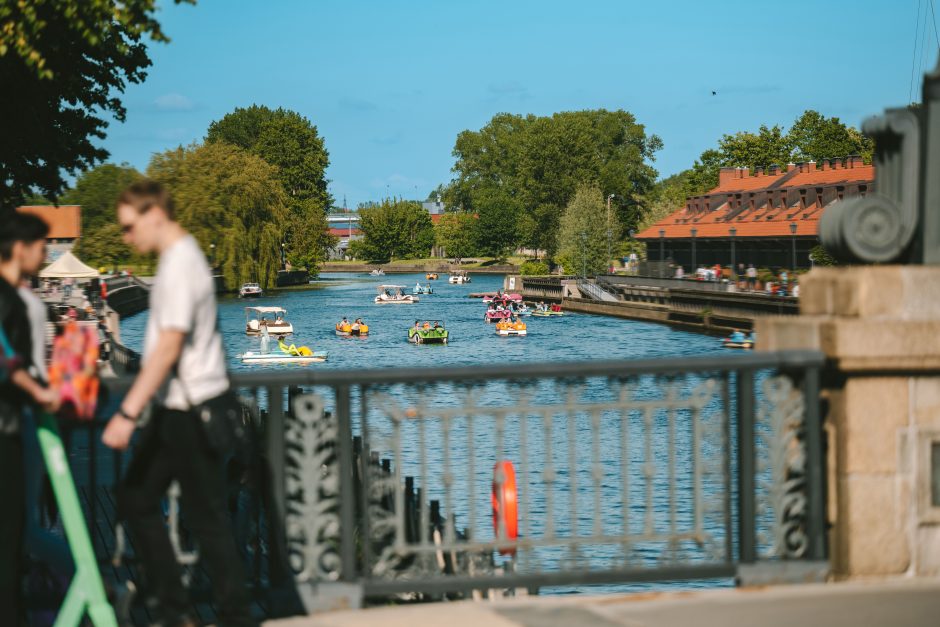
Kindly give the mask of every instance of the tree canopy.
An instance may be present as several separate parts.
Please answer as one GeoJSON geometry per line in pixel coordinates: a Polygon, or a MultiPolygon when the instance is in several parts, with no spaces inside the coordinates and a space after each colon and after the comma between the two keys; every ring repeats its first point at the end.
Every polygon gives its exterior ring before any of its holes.
{"type": "Polygon", "coordinates": [[[449,257],[461,258],[468,257],[474,254],[476,249],[475,242],[475,233],[477,218],[470,214],[464,213],[447,213],[442,215],[438,223],[434,226],[436,243],[443,248],[449,257]]]}
{"type": "Polygon", "coordinates": [[[150,64],[145,40],[168,41],[155,18],[156,0],[46,0],[42,1],[0,3],[0,82],[5,93],[0,103],[0,210],[15,206],[37,191],[54,200],[66,187],[66,175],[88,169],[107,158],[108,152],[95,143],[104,138],[109,118],[124,121],[125,109],[119,97],[129,83],[141,83],[146,76],[145,70],[150,64]]]}
{"type": "Polygon", "coordinates": [[[121,233],[115,217],[115,204],[120,194],[128,185],[142,177],[140,172],[128,165],[103,164],[79,176],[74,187],[63,195],[61,199],[62,203],[81,205],[81,237],[78,244],[77,254],[88,262],[97,265],[112,265],[131,260],[135,255],[123,242],[121,233]]]}
{"type": "Polygon", "coordinates": [[[414,259],[427,257],[435,241],[435,231],[430,216],[418,202],[392,199],[386,199],[380,203],[372,203],[359,209],[360,227],[363,233],[363,239],[358,242],[356,249],[367,261],[378,263],[385,263],[393,259],[414,259]]]}
{"type": "Polygon", "coordinates": [[[164,183],[173,195],[179,222],[196,237],[201,246],[217,267],[221,268],[227,288],[234,289],[244,282],[256,281],[266,287],[273,286],[279,269],[283,226],[288,222],[287,200],[279,181],[277,169],[259,157],[229,143],[211,143],[178,148],[154,156],[148,168],[147,175],[164,183]]]}
{"type": "Polygon", "coordinates": [[[657,136],[648,134],[629,112],[601,110],[560,112],[549,117],[525,116],[502,113],[495,116],[479,131],[463,131],[458,135],[453,152],[456,162],[453,169],[456,175],[444,194],[449,205],[478,215],[478,245],[484,253],[499,254],[519,244],[548,251],[551,256],[556,250],[560,216],[580,184],[595,184],[604,195],[615,194],[613,207],[617,220],[615,235],[636,225],[644,211],[644,197],[653,187],[657,173],[650,163],[663,144],[657,136]]]}
{"type": "Polygon", "coordinates": [[[579,186],[574,196],[565,209],[560,221],[558,261],[563,265],[565,273],[591,275],[606,271],[608,263],[606,237],[606,205],[600,188],[595,185],[579,186]]]}
{"type": "Polygon", "coordinates": [[[667,186],[674,189],[677,183],[681,183],[683,193],[679,205],[688,196],[703,194],[717,185],[721,167],[767,168],[774,164],[782,166],[788,163],[813,160],[819,162],[825,159],[842,158],[851,155],[860,155],[865,162],[870,162],[874,151],[874,145],[871,139],[864,136],[856,129],[845,124],[836,117],[828,118],[814,110],[807,110],[796,119],[786,133],[781,126],[768,127],[762,124],[757,133],[744,131],[733,134],[726,134],[719,140],[717,148],[705,150],[691,168],[677,175],[677,179],[670,181],[667,186]]]}

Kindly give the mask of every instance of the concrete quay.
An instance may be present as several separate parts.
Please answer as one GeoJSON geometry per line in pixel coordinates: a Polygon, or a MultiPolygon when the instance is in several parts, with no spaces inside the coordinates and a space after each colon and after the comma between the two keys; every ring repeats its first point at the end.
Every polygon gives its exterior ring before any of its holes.
{"type": "Polygon", "coordinates": [[[264,624],[275,627],[564,627],[584,625],[594,627],[790,627],[924,627],[940,624],[940,578],[897,578],[838,583],[708,590],[658,592],[611,596],[533,597],[481,602],[468,601],[373,608],[270,621],[264,624]]]}

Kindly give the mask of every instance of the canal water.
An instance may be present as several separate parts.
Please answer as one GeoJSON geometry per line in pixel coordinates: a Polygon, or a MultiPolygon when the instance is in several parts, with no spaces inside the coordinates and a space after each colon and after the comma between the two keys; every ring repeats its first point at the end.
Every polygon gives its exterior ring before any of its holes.
{"type": "MultiPolygon", "coordinates": [[[[422,273],[379,277],[349,274],[325,274],[311,288],[277,291],[250,302],[226,296],[219,300],[220,322],[232,371],[254,368],[290,370],[296,368],[345,369],[453,366],[689,356],[723,352],[719,339],[655,324],[594,315],[568,314],[559,318],[527,317],[528,337],[501,337],[482,319],[487,305],[469,295],[503,288],[503,276],[474,274],[472,284],[450,285],[445,280],[427,281],[422,273]],[[326,363],[301,366],[288,365],[244,366],[237,356],[260,348],[260,339],[245,335],[245,306],[283,306],[295,330],[290,342],[330,353],[326,363]],[[376,305],[373,301],[379,284],[403,284],[410,293],[417,281],[436,290],[413,305],[376,305]],[[413,345],[407,342],[407,330],[417,320],[441,320],[450,331],[449,345],[413,345]],[[333,326],[342,318],[361,318],[371,327],[368,338],[337,338],[333,326]]],[[[589,532],[594,524],[592,446],[599,446],[602,467],[602,532],[616,534],[626,509],[635,511],[633,532],[640,531],[647,496],[637,479],[655,465],[654,492],[649,493],[657,527],[668,527],[671,507],[682,525],[691,522],[692,502],[669,503],[669,482],[680,494],[689,492],[692,467],[689,436],[693,419],[690,414],[657,412],[647,424],[639,414],[627,417],[637,439],[621,449],[623,417],[607,413],[593,426],[590,416],[551,416],[506,416],[505,443],[479,422],[475,428],[460,416],[451,420],[451,433],[443,435],[440,421],[428,421],[427,429],[406,423],[400,435],[403,473],[423,478],[424,498],[448,499],[448,491],[441,482],[441,469],[453,467],[458,478],[451,490],[448,513],[458,515],[458,526],[477,519],[479,533],[485,532],[494,454],[513,459],[512,442],[528,438],[528,460],[515,459],[518,468],[529,462],[529,486],[518,476],[534,516],[528,531],[534,535],[543,532],[548,518],[557,520],[556,532],[589,532]],[[676,446],[679,475],[669,478],[666,455],[671,438],[676,446]],[[625,473],[637,483],[626,508],[619,489],[625,473]],[[542,479],[547,459],[559,479],[550,489],[542,479]],[[656,460],[652,461],[640,435],[646,428],[652,435],[656,460]],[[575,443],[579,451],[573,464],[569,462],[570,444],[575,443]],[[572,503],[580,509],[575,522],[568,523],[572,503]],[[419,443],[427,435],[426,459],[419,443]],[[622,466],[623,450],[630,461],[622,466]],[[603,440],[594,443],[595,430],[603,440]]],[[[556,588],[550,592],[623,591],[648,588],[728,586],[730,580],[713,580],[679,584],[647,584],[556,588]]],[[[122,340],[127,346],[141,351],[147,313],[122,321],[122,340]]],[[[385,453],[393,446],[388,415],[370,419],[370,442],[386,444],[385,453]]],[[[595,563],[614,564],[620,548],[584,548],[595,563]]],[[[502,403],[514,392],[506,382],[489,384],[482,393],[502,403]]],[[[536,555],[548,569],[564,566],[565,554],[547,548],[536,555]]],[[[610,401],[604,382],[592,382],[583,398],[593,401],[610,401]]],[[[642,562],[655,566],[662,552],[657,548],[634,547],[642,562]]],[[[389,389],[393,401],[405,405],[414,402],[415,389],[389,389]]],[[[455,406],[461,396],[436,393],[438,407],[455,406]]],[[[706,531],[722,537],[724,529],[717,519],[706,531]]],[[[710,409],[717,411],[718,398],[710,409]]]]}
{"type": "MultiPolygon", "coordinates": [[[[722,352],[719,339],[660,325],[601,316],[569,314],[559,318],[526,317],[528,337],[497,337],[494,325],[483,323],[485,306],[480,299],[468,298],[470,293],[494,291],[503,287],[503,275],[474,275],[470,284],[452,285],[445,280],[426,281],[424,274],[390,275],[383,277],[349,274],[325,274],[309,289],[276,291],[250,301],[224,296],[219,301],[220,322],[231,367],[234,371],[257,367],[243,365],[237,356],[247,351],[259,351],[260,339],[245,335],[245,306],[258,305],[284,307],[295,331],[289,342],[329,352],[328,362],[302,367],[340,369],[432,366],[647,358],[722,352]],[[416,283],[430,284],[436,293],[421,297],[415,305],[377,305],[373,302],[378,284],[404,284],[410,294],[416,283]],[[449,330],[449,345],[415,345],[407,343],[407,329],[418,319],[442,320],[449,330]],[[360,316],[370,327],[368,338],[337,338],[334,325],[345,316],[351,321],[360,316]]],[[[122,342],[129,347],[141,351],[147,312],[122,321],[122,342]]],[[[294,365],[267,365],[264,369],[299,367],[294,365]]]]}

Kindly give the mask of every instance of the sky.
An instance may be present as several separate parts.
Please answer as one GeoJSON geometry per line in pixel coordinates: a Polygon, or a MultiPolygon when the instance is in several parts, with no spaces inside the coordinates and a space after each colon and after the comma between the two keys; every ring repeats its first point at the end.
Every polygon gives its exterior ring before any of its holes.
{"type": "Polygon", "coordinates": [[[662,177],[682,171],[725,133],[756,129],[762,124],[787,126],[809,107],[857,126],[866,117],[909,102],[914,74],[914,101],[919,100],[919,75],[936,61],[938,42],[929,9],[933,0],[796,0],[764,2],[714,0],[526,1],[411,1],[199,0],[195,6],[161,2],[157,17],[172,42],[149,46],[153,65],[146,80],[125,90],[126,123],[113,122],[103,143],[115,163],[127,162],[143,171],[154,153],[203,140],[208,125],[236,108],[255,104],[293,109],[316,125],[330,154],[329,189],[338,205],[353,206],[388,195],[419,199],[452,178],[452,150],[458,132],[479,129],[497,112],[544,115],[580,109],[624,109],[665,143],[654,164],[662,177]]]}

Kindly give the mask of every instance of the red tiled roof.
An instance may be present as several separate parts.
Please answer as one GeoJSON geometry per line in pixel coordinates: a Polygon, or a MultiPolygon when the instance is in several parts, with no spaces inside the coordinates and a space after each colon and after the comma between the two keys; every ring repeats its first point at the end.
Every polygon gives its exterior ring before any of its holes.
{"type": "Polygon", "coordinates": [[[330,235],[338,237],[347,237],[351,234],[352,236],[361,235],[362,231],[357,228],[352,228],[351,230],[347,227],[340,228],[329,228],[328,231],[330,235]]]}
{"type": "Polygon", "coordinates": [[[874,166],[860,164],[845,168],[831,168],[814,170],[807,165],[780,175],[746,176],[739,178],[732,175],[702,197],[698,197],[662,220],[635,235],[637,239],[654,240],[660,238],[660,231],[664,231],[663,238],[691,238],[691,229],[696,228],[696,238],[730,238],[730,227],[736,228],[736,237],[791,237],[790,224],[794,223],[798,226],[794,235],[802,237],[817,237],[820,218],[832,201],[821,207],[811,204],[801,210],[799,200],[786,204],[778,195],[772,207],[767,201],[766,193],[784,194],[788,191],[808,189],[815,195],[815,188],[822,187],[828,189],[841,184],[856,185],[873,184],[875,177],[874,166]],[[733,211],[726,195],[745,190],[744,210],[739,207],[733,211]],[[746,203],[761,192],[765,193],[762,203],[751,209],[746,207],[746,203]],[[691,208],[696,204],[704,208],[696,212],[691,208]],[[706,206],[716,207],[706,210],[706,206]]]}
{"type": "Polygon", "coordinates": [[[81,235],[81,205],[62,205],[58,207],[52,206],[26,206],[18,207],[18,211],[35,215],[41,218],[49,225],[50,231],[48,238],[53,239],[78,239],[81,235]]]}

